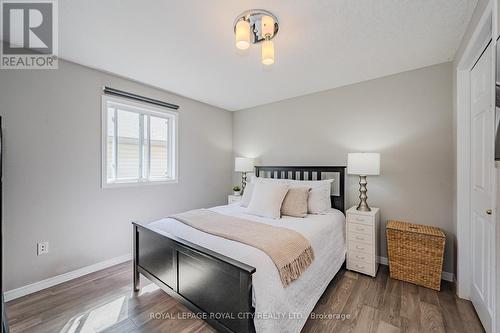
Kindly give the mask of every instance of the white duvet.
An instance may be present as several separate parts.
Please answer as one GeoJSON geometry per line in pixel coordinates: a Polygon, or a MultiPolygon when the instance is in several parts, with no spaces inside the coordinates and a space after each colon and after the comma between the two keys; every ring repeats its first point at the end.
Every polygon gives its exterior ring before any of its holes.
{"type": "Polygon", "coordinates": [[[255,309],[255,317],[254,322],[257,333],[292,332],[300,332],[312,310],[330,282],[338,271],[344,261],[346,252],[345,231],[345,218],[342,212],[333,209],[324,215],[309,215],[305,218],[284,217],[276,220],[246,214],[247,209],[235,204],[210,208],[216,212],[227,215],[236,216],[266,224],[292,229],[300,233],[309,240],[314,251],[315,259],[312,264],[298,279],[284,289],[277,270],[274,264],[266,254],[260,250],[241,243],[205,233],[171,218],[161,219],[148,225],[160,233],[165,232],[176,236],[257,268],[252,278],[253,288],[253,302],[255,309]]]}

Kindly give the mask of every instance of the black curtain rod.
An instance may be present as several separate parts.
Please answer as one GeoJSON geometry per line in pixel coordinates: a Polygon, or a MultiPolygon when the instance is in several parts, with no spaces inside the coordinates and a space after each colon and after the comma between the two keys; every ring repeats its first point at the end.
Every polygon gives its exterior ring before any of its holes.
{"type": "Polygon", "coordinates": [[[161,101],[138,95],[131,93],[108,87],[104,86],[104,93],[121,97],[123,97],[135,100],[152,104],[176,110],[180,107],[177,105],[161,101]]]}

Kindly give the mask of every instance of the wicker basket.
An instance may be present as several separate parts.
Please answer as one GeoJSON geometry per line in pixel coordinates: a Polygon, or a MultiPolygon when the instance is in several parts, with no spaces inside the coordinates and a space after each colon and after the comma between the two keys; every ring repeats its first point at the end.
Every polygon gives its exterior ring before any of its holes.
{"type": "Polygon", "coordinates": [[[445,241],[445,235],[439,228],[397,221],[388,221],[386,228],[387,238],[390,273],[390,277],[396,279],[409,282],[436,290],[440,291],[440,287],[445,241]]]}

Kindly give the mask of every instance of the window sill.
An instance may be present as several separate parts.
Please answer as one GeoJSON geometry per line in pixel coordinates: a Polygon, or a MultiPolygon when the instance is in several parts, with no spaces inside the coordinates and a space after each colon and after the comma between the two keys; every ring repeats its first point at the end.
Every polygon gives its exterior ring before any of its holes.
{"type": "Polygon", "coordinates": [[[170,180],[152,181],[135,182],[133,181],[129,182],[107,183],[103,182],[100,186],[104,189],[120,188],[127,187],[135,187],[148,186],[163,185],[170,184],[174,184],[178,183],[178,179],[174,179],[170,180]]]}

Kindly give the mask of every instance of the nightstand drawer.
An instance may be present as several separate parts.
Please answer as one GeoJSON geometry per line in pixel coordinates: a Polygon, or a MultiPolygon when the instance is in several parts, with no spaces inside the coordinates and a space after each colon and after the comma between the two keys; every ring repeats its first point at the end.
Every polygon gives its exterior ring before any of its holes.
{"type": "Polygon", "coordinates": [[[361,261],[349,259],[347,262],[347,269],[359,272],[370,275],[374,275],[374,264],[372,263],[366,263],[361,261]]]}
{"type": "Polygon", "coordinates": [[[373,264],[375,260],[373,254],[368,254],[352,250],[350,250],[349,253],[349,260],[352,260],[361,261],[368,264],[373,264]]]}
{"type": "Polygon", "coordinates": [[[229,195],[228,198],[228,204],[230,204],[241,201],[242,196],[229,195]]]}
{"type": "Polygon", "coordinates": [[[368,244],[373,244],[373,235],[369,235],[358,233],[353,232],[349,232],[348,235],[348,239],[349,241],[360,242],[368,244]]]}
{"type": "Polygon", "coordinates": [[[347,227],[348,227],[349,232],[354,232],[363,234],[367,235],[372,236],[374,231],[373,230],[373,226],[369,225],[360,224],[356,223],[349,223],[347,227]]]}
{"type": "Polygon", "coordinates": [[[378,263],[376,259],[379,254],[378,246],[380,214],[379,209],[372,207],[372,210],[367,212],[363,211],[358,211],[355,207],[351,207],[346,213],[346,218],[347,222],[346,229],[346,234],[348,251],[347,256],[347,269],[372,276],[373,278],[376,274],[378,263]]]}
{"type": "Polygon", "coordinates": [[[374,250],[373,246],[369,244],[352,241],[349,241],[348,244],[348,250],[351,251],[361,252],[361,253],[373,255],[374,254],[374,250]]]}
{"type": "Polygon", "coordinates": [[[347,222],[350,223],[356,223],[368,225],[373,225],[373,217],[369,216],[358,215],[354,214],[347,214],[347,222]]]}

